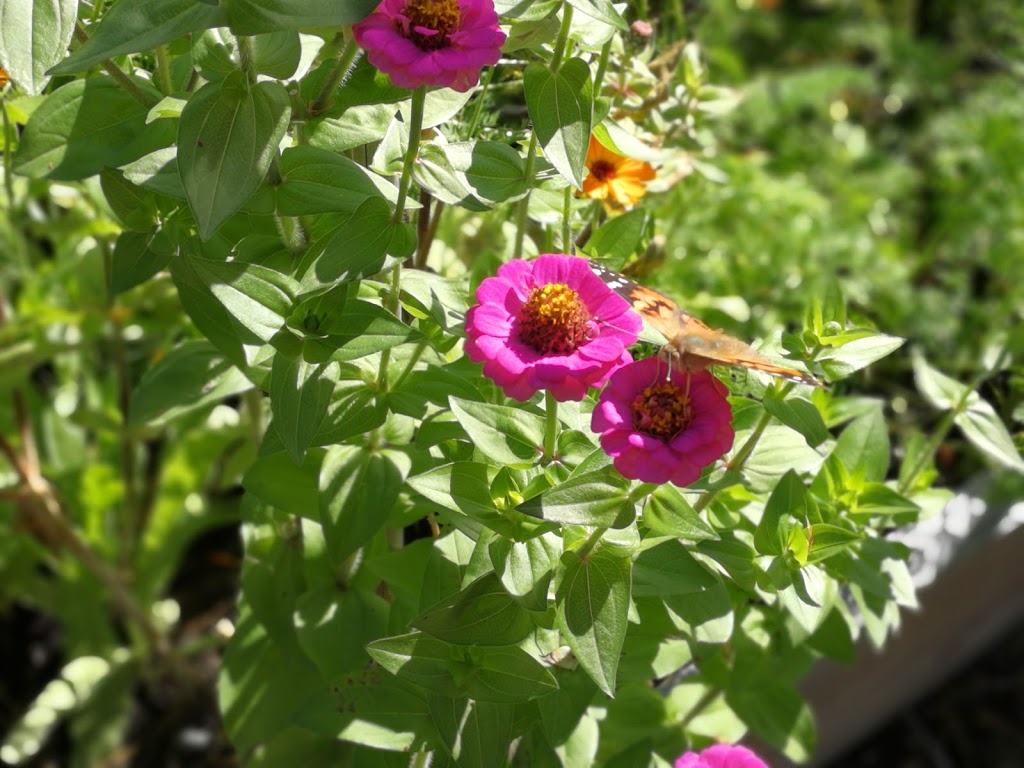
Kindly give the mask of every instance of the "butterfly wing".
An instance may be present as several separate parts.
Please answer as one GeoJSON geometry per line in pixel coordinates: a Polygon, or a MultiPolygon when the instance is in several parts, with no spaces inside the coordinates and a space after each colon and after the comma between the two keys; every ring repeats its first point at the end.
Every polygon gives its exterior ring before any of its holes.
{"type": "Polygon", "coordinates": [[[734,337],[713,328],[684,310],[670,298],[659,292],[638,284],[621,274],[592,263],[591,268],[609,287],[628,301],[647,323],[665,337],[675,365],[685,371],[701,370],[711,365],[739,366],[759,371],[794,382],[821,387],[821,383],[810,374],[774,363],[758,353],[749,345],[734,337]]]}

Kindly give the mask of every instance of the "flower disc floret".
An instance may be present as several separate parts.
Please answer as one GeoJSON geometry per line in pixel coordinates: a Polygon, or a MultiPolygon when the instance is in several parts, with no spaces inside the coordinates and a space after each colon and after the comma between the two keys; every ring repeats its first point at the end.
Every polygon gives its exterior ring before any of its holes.
{"type": "Polygon", "coordinates": [[[601,447],[613,458],[615,467],[624,477],[658,484],[670,482],[682,488],[699,479],[702,470],[722,457],[732,446],[734,434],[731,424],[732,416],[724,385],[707,371],[688,373],[673,371],[666,380],[665,362],[660,357],[650,357],[619,369],[612,375],[592,414],[591,428],[601,435],[601,447]]]}
{"type": "Polygon", "coordinates": [[[541,390],[547,390],[559,401],[583,399],[589,388],[602,386],[614,371],[632,360],[626,348],[635,342],[642,323],[629,304],[592,272],[586,259],[557,254],[545,254],[530,262],[518,260],[501,265],[496,276],[485,279],[476,292],[477,303],[466,316],[466,354],[475,362],[483,362],[483,373],[497,383],[508,396],[524,402],[541,390]]]}
{"type": "Polygon", "coordinates": [[[752,751],[745,747],[725,744],[717,744],[704,750],[700,753],[688,752],[678,758],[674,764],[674,768],[768,768],[767,764],[752,751]]]}
{"type": "Polygon", "coordinates": [[[395,85],[411,89],[421,86],[441,86],[464,92],[477,85],[481,68],[497,64],[506,36],[499,27],[493,0],[383,0],[374,12],[353,27],[354,40],[366,51],[370,63],[390,76],[395,85]]]}

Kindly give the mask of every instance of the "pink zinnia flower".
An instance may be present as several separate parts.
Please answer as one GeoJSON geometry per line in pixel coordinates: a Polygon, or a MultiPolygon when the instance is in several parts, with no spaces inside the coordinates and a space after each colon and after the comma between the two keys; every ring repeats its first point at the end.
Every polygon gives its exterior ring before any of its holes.
{"type": "Polygon", "coordinates": [[[421,86],[442,86],[464,92],[477,85],[481,68],[496,64],[507,35],[498,28],[498,18],[492,0],[383,0],[370,16],[353,26],[354,39],[366,51],[369,61],[380,70],[388,74],[396,86],[411,89],[421,86]]]}
{"type": "Polygon", "coordinates": [[[699,478],[702,470],[725,454],[733,444],[732,416],[724,385],[707,371],[689,373],[673,370],[666,381],[664,360],[655,355],[615,371],[592,413],[591,429],[601,434],[601,445],[604,451],[614,458],[614,466],[624,477],[654,483],[670,482],[683,488],[699,478]]]}
{"type": "Polygon", "coordinates": [[[476,291],[477,304],[466,315],[466,354],[475,362],[484,362],[483,373],[497,383],[508,396],[524,402],[541,389],[549,391],[559,401],[583,399],[589,387],[601,387],[615,370],[633,360],[625,348],[635,342],[642,323],[629,304],[592,272],[586,259],[557,254],[545,254],[530,262],[519,260],[501,265],[496,276],[484,280],[476,291]]]}
{"type": "Polygon", "coordinates": [[[744,747],[725,744],[718,744],[704,750],[699,754],[692,752],[688,752],[677,759],[673,768],[768,768],[767,764],[752,751],[744,747]]]}

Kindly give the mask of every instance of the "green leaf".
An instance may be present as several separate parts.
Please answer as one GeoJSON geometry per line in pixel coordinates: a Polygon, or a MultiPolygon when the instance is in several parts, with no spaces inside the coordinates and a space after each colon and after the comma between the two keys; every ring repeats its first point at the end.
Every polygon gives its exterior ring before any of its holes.
{"type": "Polygon", "coordinates": [[[816,738],[813,716],[803,698],[789,685],[775,676],[773,667],[777,665],[765,660],[756,674],[747,666],[733,672],[726,694],[726,701],[735,712],[753,731],[761,739],[785,753],[787,757],[798,762],[806,762],[811,756],[816,738]]]}
{"type": "Polygon", "coordinates": [[[301,466],[297,465],[286,452],[278,452],[261,456],[250,466],[243,479],[243,487],[262,501],[292,515],[319,521],[319,499],[318,476],[323,457],[322,452],[310,452],[301,466]]]}
{"type": "Polygon", "coordinates": [[[230,317],[229,324],[244,330],[243,337],[268,342],[283,328],[285,318],[290,314],[295,290],[294,282],[277,272],[263,267],[235,262],[220,262],[183,255],[172,263],[172,275],[182,295],[182,301],[199,328],[216,344],[222,330],[212,325],[224,323],[225,314],[230,317]],[[190,296],[198,290],[205,291],[221,309],[215,312],[206,304],[193,314],[190,296]]]}
{"type": "Polygon", "coordinates": [[[104,196],[114,213],[127,229],[145,232],[149,232],[156,227],[157,203],[155,195],[148,190],[131,182],[120,172],[107,167],[101,172],[100,181],[104,196]]]}
{"type": "Polygon", "coordinates": [[[489,464],[462,461],[435,468],[409,479],[408,484],[416,491],[443,508],[462,514],[502,535],[518,540],[526,540],[555,528],[554,524],[542,523],[515,510],[499,510],[491,496],[490,487],[499,471],[489,464]]]}
{"type": "Polygon", "coordinates": [[[365,18],[378,4],[376,0],[346,0],[342,3],[335,0],[232,0],[227,11],[231,28],[236,34],[249,35],[273,32],[284,29],[296,29],[312,27],[339,27],[353,24],[365,18]]]}
{"type": "Polygon", "coordinates": [[[372,592],[356,589],[342,590],[332,584],[315,587],[299,596],[295,604],[294,622],[299,643],[307,655],[314,661],[324,677],[331,679],[365,668],[371,661],[363,646],[387,632],[388,602],[372,592]]]}
{"type": "Polygon", "coordinates": [[[202,239],[207,240],[219,226],[245,203],[260,185],[278,151],[278,146],[288,126],[291,112],[290,98],[282,85],[268,81],[251,86],[242,72],[236,72],[220,83],[207,83],[189,101],[181,115],[178,138],[178,167],[184,189],[202,239]]]}
{"type": "Polygon", "coordinates": [[[386,196],[392,203],[397,197],[395,187],[346,157],[315,147],[302,145],[285,149],[281,156],[280,167],[282,181],[277,190],[278,213],[291,216],[354,210],[369,197],[386,196]]]}
{"type": "Polygon", "coordinates": [[[302,462],[327,414],[334,388],[340,372],[337,363],[316,364],[307,362],[300,356],[294,356],[278,351],[273,360],[269,385],[269,393],[275,428],[289,454],[297,464],[302,462]]]}
{"type": "Polygon", "coordinates": [[[847,549],[863,538],[859,533],[830,524],[818,523],[811,526],[811,534],[810,545],[807,557],[807,563],[812,564],[822,561],[847,549]]]}
{"type": "Polygon", "coordinates": [[[558,538],[551,533],[521,542],[499,537],[490,543],[488,551],[491,562],[505,590],[530,610],[545,611],[547,607],[549,585],[557,567],[560,549],[558,538]]]}
{"type": "Polygon", "coordinates": [[[451,411],[465,431],[473,445],[488,457],[499,464],[521,467],[533,466],[542,454],[546,420],[542,417],[527,413],[521,409],[466,400],[453,397],[449,399],[451,411]]]}
{"type": "Polygon", "coordinates": [[[415,238],[406,229],[409,225],[392,223],[390,206],[381,197],[367,197],[356,210],[310,246],[298,271],[302,275],[301,293],[305,294],[337,281],[352,280],[376,274],[382,270],[388,253],[400,255],[407,237],[415,238]]]}
{"type": "Polygon", "coordinates": [[[801,523],[807,519],[807,507],[809,496],[806,487],[795,472],[789,471],[782,477],[768,500],[754,536],[754,544],[758,553],[777,556],[783,554],[787,547],[791,528],[794,520],[801,523]]]}
{"type": "Polygon", "coordinates": [[[496,574],[491,572],[482,576],[460,592],[447,598],[423,613],[412,622],[412,626],[428,634],[450,643],[461,645],[496,646],[513,645],[525,639],[535,628],[534,619],[505,590],[496,574]]]}
{"type": "MultiPolygon", "coordinates": [[[[321,323],[317,330],[327,335],[316,343],[323,346],[326,357],[341,362],[353,360],[391,348],[408,341],[420,339],[423,335],[378,305],[355,299],[345,301],[339,312],[334,312],[321,323]]],[[[307,349],[313,340],[306,339],[307,349]]]]}
{"type": "Polygon", "coordinates": [[[633,570],[633,595],[637,597],[654,596],[663,597],[671,595],[694,595],[717,587],[721,584],[679,541],[667,541],[642,552],[636,559],[633,570]]]}
{"type": "Polygon", "coordinates": [[[176,418],[246,390],[253,385],[206,340],[183,342],[147,371],[133,392],[129,409],[131,425],[138,425],[158,423],[165,424],[176,418]]]}
{"type": "Polygon", "coordinates": [[[524,162],[517,151],[505,144],[487,141],[450,143],[445,150],[453,168],[462,173],[475,194],[482,199],[493,202],[502,202],[521,196],[526,190],[524,162]]]}
{"type": "Polygon", "coordinates": [[[666,484],[658,487],[648,499],[643,510],[643,521],[655,534],[666,535],[693,541],[718,538],[715,530],[705,522],[686,500],[684,496],[676,487],[666,484]]]}
{"type": "Polygon", "coordinates": [[[177,250],[166,233],[161,230],[146,232],[134,232],[125,230],[119,235],[112,256],[110,289],[113,294],[121,293],[143,283],[165,268],[176,254],[177,250]]]}
{"type": "Polygon", "coordinates": [[[524,73],[524,86],[528,110],[539,142],[546,158],[564,178],[577,188],[582,187],[583,171],[591,132],[592,114],[592,82],[589,67],[582,59],[574,58],[564,62],[556,73],[546,65],[536,62],[529,64],[524,73]]]}
{"type": "Polygon", "coordinates": [[[890,354],[906,342],[903,338],[881,334],[876,334],[863,338],[855,339],[818,357],[817,361],[827,373],[829,380],[834,381],[845,377],[890,354]]]}
{"type": "Polygon", "coordinates": [[[887,427],[880,404],[869,413],[854,420],[845,428],[837,441],[832,455],[839,459],[853,476],[862,473],[865,480],[879,482],[885,479],[890,459],[890,443],[887,427]]]}
{"type": "Polygon", "coordinates": [[[123,166],[122,170],[127,181],[151,191],[181,200],[185,200],[185,194],[177,167],[177,147],[169,147],[164,149],[157,150],[123,166]]]}
{"type": "Polygon", "coordinates": [[[512,705],[450,698],[431,693],[427,700],[432,718],[449,752],[460,768],[502,768],[506,765],[511,741],[515,712],[512,705]]]}
{"type": "Polygon", "coordinates": [[[563,570],[556,596],[556,624],[584,670],[607,695],[615,696],[616,674],[626,633],[631,587],[631,561],[626,557],[620,557],[606,552],[600,546],[582,560],[575,552],[566,552],[561,558],[563,570]]]}
{"type": "Polygon", "coordinates": [[[528,515],[564,524],[573,524],[598,527],[625,528],[634,522],[636,515],[636,504],[629,493],[630,483],[610,466],[601,469],[574,476],[547,491],[520,504],[518,510],[528,515]]]}
{"type": "Polygon", "coordinates": [[[435,144],[425,144],[420,147],[418,158],[414,166],[414,182],[439,200],[450,205],[466,205],[475,210],[487,208],[473,202],[469,188],[455,171],[447,154],[446,149],[435,144]]]}
{"type": "Polygon", "coordinates": [[[513,703],[539,697],[558,689],[554,677],[541,664],[517,647],[468,649],[456,647],[420,632],[373,641],[366,650],[384,669],[407,681],[452,698],[467,696],[482,701],[513,703]]]}
{"type": "MultiPolygon", "coordinates": [[[[82,179],[97,174],[107,166],[116,167],[133,161],[155,150],[174,143],[174,121],[159,121],[146,125],[148,107],[137,100],[110,78],[97,77],[68,83],[47,96],[43,102],[32,114],[22,134],[18,148],[13,158],[13,171],[25,176],[58,180],[82,179]]],[[[155,101],[160,97],[152,86],[141,80],[132,81],[155,101]]]]}
{"type": "Polygon", "coordinates": [[[941,410],[949,410],[966,398],[970,397],[967,386],[942,373],[930,365],[920,353],[916,352],[913,356],[913,365],[916,385],[921,393],[932,406],[941,410]]]}
{"type": "Polygon", "coordinates": [[[766,410],[784,424],[802,434],[810,447],[815,448],[825,442],[829,437],[829,433],[819,410],[808,400],[798,397],[780,398],[775,389],[770,389],[766,393],[763,403],[766,410]]]}
{"type": "Polygon", "coordinates": [[[51,70],[51,75],[64,75],[79,72],[114,56],[148,50],[195,31],[226,25],[226,15],[222,5],[186,0],[118,0],[104,15],[100,22],[90,30],[89,39],[69,57],[51,70]]]}
{"type": "Polygon", "coordinates": [[[971,443],[993,460],[1006,467],[1024,473],[1024,461],[1005,425],[988,402],[980,398],[976,393],[972,393],[973,397],[969,400],[967,409],[954,417],[954,421],[971,443]]]}
{"type": "Polygon", "coordinates": [[[626,31],[628,27],[625,21],[613,6],[610,0],[568,0],[569,5],[584,14],[605,23],[622,31],[626,31]]]}
{"type": "Polygon", "coordinates": [[[849,511],[853,514],[861,514],[868,515],[872,514],[883,515],[916,514],[922,511],[917,504],[903,496],[895,490],[880,482],[868,482],[857,495],[855,506],[849,511]]]}
{"type": "Polygon", "coordinates": [[[399,496],[408,467],[396,464],[393,453],[375,453],[365,448],[348,445],[336,445],[328,449],[321,467],[319,482],[320,491],[319,498],[320,519],[331,556],[338,567],[352,553],[365,545],[384,525],[399,496]]]}
{"type": "Polygon", "coordinates": [[[63,59],[73,34],[78,8],[77,0],[5,0],[0,6],[0,60],[11,78],[27,93],[34,96],[42,93],[49,81],[47,70],[63,59]]]}
{"type": "Polygon", "coordinates": [[[645,209],[638,208],[610,219],[595,230],[585,247],[586,252],[591,258],[611,260],[617,264],[621,264],[639,252],[646,224],[647,216],[645,209]]]}

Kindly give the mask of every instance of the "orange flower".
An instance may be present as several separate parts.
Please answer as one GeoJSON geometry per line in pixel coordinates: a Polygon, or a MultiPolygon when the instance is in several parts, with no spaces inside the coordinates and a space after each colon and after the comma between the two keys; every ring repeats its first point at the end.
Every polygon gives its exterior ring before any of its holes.
{"type": "Polygon", "coordinates": [[[0,66],[0,89],[7,85],[9,81],[9,76],[7,72],[0,66]]]}
{"type": "Polygon", "coordinates": [[[647,193],[645,183],[655,178],[655,171],[649,163],[620,155],[604,147],[595,137],[591,136],[585,164],[589,172],[583,183],[583,194],[593,199],[602,200],[608,207],[620,209],[631,206],[647,193]]]}

